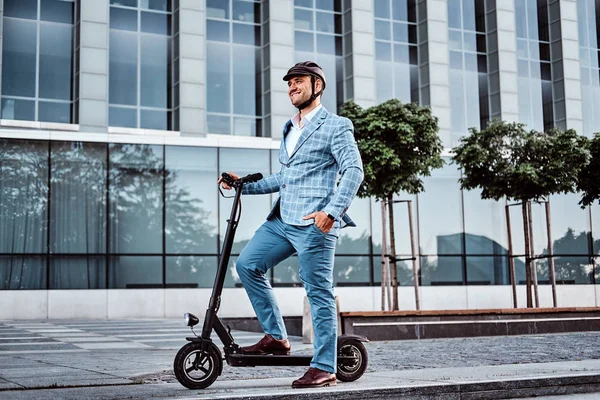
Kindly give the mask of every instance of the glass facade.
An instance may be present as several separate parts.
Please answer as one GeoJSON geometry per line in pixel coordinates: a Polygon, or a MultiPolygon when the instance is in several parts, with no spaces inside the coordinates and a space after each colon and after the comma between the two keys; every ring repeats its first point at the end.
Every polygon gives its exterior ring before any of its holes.
{"type": "Polygon", "coordinates": [[[489,117],[489,94],[487,65],[485,11],[484,2],[477,0],[448,0],[448,7],[450,84],[452,131],[452,144],[458,144],[459,139],[468,134],[468,129],[473,128],[481,129],[486,127],[489,117]]]}
{"type": "Polygon", "coordinates": [[[206,22],[207,80],[207,129],[209,133],[224,134],[232,134],[240,136],[261,136],[262,128],[262,78],[261,35],[261,1],[245,0],[207,0],[206,22]]]}
{"type": "MultiPolygon", "coordinates": [[[[224,147],[208,147],[209,141],[172,138],[174,145],[165,145],[159,140],[141,138],[125,143],[85,142],[74,136],[68,140],[15,139],[13,128],[9,138],[0,138],[0,290],[212,287],[232,199],[220,198],[215,181],[221,171],[271,174],[281,169],[273,142],[230,142],[224,147]]],[[[79,42],[78,2],[69,0],[3,0],[1,119],[76,123],[78,58],[74,56],[79,42]]],[[[425,191],[417,196],[400,193],[396,199],[412,201],[421,285],[509,285],[505,201],[482,201],[479,192],[459,190],[460,171],[450,163],[424,179],[425,191]]],[[[108,116],[110,126],[167,130],[177,129],[179,11],[176,0],[109,0],[108,116]]],[[[206,50],[206,104],[207,132],[241,136],[264,136],[270,123],[270,78],[269,9],[275,2],[252,0],[206,0],[206,43],[206,50]]],[[[353,20],[350,0],[295,0],[288,11],[294,22],[287,44],[296,61],[313,59],[325,69],[328,83],[322,103],[333,112],[352,92],[354,75],[352,70],[353,40],[360,46],[361,21],[353,20]]],[[[483,128],[489,119],[488,63],[485,2],[480,0],[449,0],[447,9],[452,133],[457,140],[471,127],[483,128]]],[[[419,68],[427,69],[429,60],[419,60],[417,44],[427,50],[427,35],[416,34],[427,22],[425,3],[412,0],[377,0],[373,3],[374,52],[372,56],[376,72],[372,92],[378,103],[394,97],[406,102],[424,102],[419,90],[419,68]]],[[[553,115],[547,0],[515,0],[520,118],[531,128],[541,129],[552,125],[553,115]]],[[[576,194],[551,197],[552,245],[559,284],[595,283],[599,276],[592,260],[600,258],[600,205],[580,210],[576,194]]],[[[374,199],[356,199],[348,211],[359,227],[341,230],[337,246],[334,273],[335,286],[377,286],[381,281],[381,208],[374,199]]],[[[585,135],[598,131],[600,99],[599,37],[600,13],[598,0],[578,0],[583,118],[585,135]]],[[[246,196],[225,286],[240,286],[235,270],[235,259],[267,215],[277,195],[246,196]]],[[[411,254],[406,203],[394,203],[397,255],[406,260],[411,254]]],[[[512,206],[510,212],[518,284],[524,282],[524,252],[521,210],[512,206]]],[[[272,269],[271,279],[275,286],[301,286],[295,256],[272,269]]],[[[535,255],[548,254],[544,207],[533,205],[535,255]]],[[[398,262],[399,285],[413,285],[411,260],[398,262]]],[[[548,260],[535,262],[540,283],[548,283],[548,260]]]]}
{"type": "Polygon", "coordinates": [[[174,125],[172,113],[173,105],[173,81],[172,66],[173,54],[172,37],[173,33],[172,12],[172,0],[110,0],[109,78],[109,125],[118,127],[172,130],[174,125]]]}
{"type": "Polygon", "coordinates": [[[581,79],[583,117],[583,134],[590,137],[596,132],[600,131],[600,115],[597,110],[600,110],[600,2],[593,0],[577,0],[580,51],[581,79]]]}
{"type": "Polygon", "coordinates": [[[516,31],[517,37],[518,79],[519,114],[520,122],[526,124],[528,129],[544,130],[554,126],[552,75],[550,52],[550,39],[548,19],[548,0],[515,0],[516,31]]]}
{"type": "Polygon", "coordinates": [[[419,69],[417,42],[417,29],[416,0],[381,0],[374,2],[375,30],[376,100],[378,104],[393,98],[399,99],[403,102],[412,102],[419,103],[419,69]]]}
{"type": "Polygon", "coordinates": [[[70,123],[75,123],[73,101],[75,97],[73,83],[73,46],[75,9],[77,5],[74,0],[4,0],[2,24],[2,92],[0,110],[0,119],[70,123]]]}
{"type": "Polygon", "coordinates": [[[325,108],[335,113],[344,101],[344,89],[343,34],[341,0],[294,0],[294,36],[295,62],[308,61],[314,61],[322,68],[325,73],[327,84],[321,100],[325,108]]]}

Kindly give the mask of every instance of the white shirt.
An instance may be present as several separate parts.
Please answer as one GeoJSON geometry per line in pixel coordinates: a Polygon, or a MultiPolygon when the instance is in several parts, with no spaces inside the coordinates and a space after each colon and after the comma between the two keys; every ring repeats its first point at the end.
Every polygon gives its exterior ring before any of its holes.
{"type": "Polygon", "coordinates": [[[317,112],[322,108],[322,104],[320,104],[309,113],[302,117],[302,127],[300,127],[300,113],[297,113],[291,120],[292,125],[289,130],[287,134],[285,139],[285,143],[288,155],[289,157],[292,154],[304,129],[317,112]]]}

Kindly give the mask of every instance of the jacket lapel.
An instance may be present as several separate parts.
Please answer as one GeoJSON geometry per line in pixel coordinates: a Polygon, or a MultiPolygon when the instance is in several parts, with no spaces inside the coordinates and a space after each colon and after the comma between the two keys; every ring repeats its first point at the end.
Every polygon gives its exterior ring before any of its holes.
{"type": "Polygon", "coordinates": [[[319,112],[313,117],[309,123],[305,126],[296,146],[292,153],[289,157],[290,159],[296,154],[299,149],[304,143],[324,122],[327,117],[328,113],[324,106],[323,106],[319,112]]]}
{"type": "Polygon", "coordinates": [[[280,148],[279,157],[279,161],[283,164],[287,164],[288,161],[290,157],[287,151],[287,148],[285,144],[287,134],[288,134],[292,126],[292,124],[291,120],[288,120],[283,129],[282,134],[282,138],[280,148]]]}

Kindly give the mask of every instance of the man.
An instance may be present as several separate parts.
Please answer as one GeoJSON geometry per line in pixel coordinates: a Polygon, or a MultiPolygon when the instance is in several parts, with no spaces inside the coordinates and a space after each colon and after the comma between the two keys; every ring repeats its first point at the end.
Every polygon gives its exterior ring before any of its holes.
{"type": "MultiPolygon", "coordinates": [[[[335,248],[340,228],[345,225],[356,226],[345,213],[356,194],[363,179],[363,166],[353,134],[353,126],[349,120],[328,112],[321,104],[320,99],[326,84],[324,73],[316,63],[308,61],[295,64],[282,79],[288,82],[288,96],[298,112],[284,127],[279,156],[281,171],[256,182],[244,186],[242,194],[263,194],[279,192],[280,196],[267,219],[241,253],[236,264],[237,271],[250,299],[265,335],[256,345],[241,348],[246,354],[289,354],[290,347],[285,326],[271,286],[265,275],[270,268],[297,252],[299,260],[299,274],[308,296],[315,335],[314,354],[309,369],[303,377],[293,382],[292,388],[304,388],[336,385],[337,325],[336,308],[333,289],[333,268],[335,248]],[[342,176],[337,187],[338,172],[342,176]]],[[[220,179],[223,189],[231,188],[220,179]]],[[[231,174],[235,180],[238,175],[231,174]]]]}

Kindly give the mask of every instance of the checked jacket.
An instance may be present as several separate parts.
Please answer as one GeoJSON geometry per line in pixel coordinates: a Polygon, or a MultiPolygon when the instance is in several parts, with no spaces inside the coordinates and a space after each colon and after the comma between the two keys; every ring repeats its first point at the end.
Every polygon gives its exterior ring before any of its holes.
{"type": "Polygon", "coordinates": [[[279,197],[275,203],[267,219],[274,218],[278,207],[283,222],[291,225],[304,226],[312,224],[314,220],[303,220],[302,217],[317,211],[323,211],[331,215],[344,226],[356,226],[346,212],[356,194],[363,179],[363,166],[353,132],[351,120],[329,113],[323,106],[304,128],[296,146],[292,154],[288,154],[285,144],[285,139],[291,125],[291,120],[285,124],[279,153],[280,171],[257,182],[248,184],[243,187],[243,194],[263,194],[279,192],[279,197]]]}

